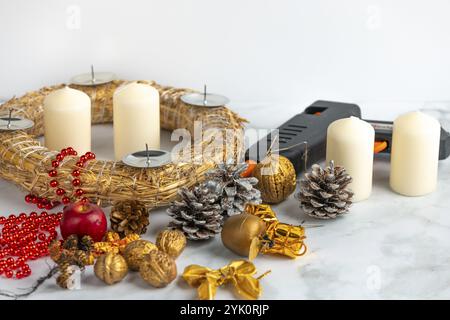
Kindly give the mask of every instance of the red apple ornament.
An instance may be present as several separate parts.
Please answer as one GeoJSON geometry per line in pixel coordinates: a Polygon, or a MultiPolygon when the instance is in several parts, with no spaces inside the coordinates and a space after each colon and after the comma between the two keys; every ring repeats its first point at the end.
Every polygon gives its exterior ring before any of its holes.
{"type": "Polygon", "coordinates": [[[84,203],[80,201],[67,205],[64,209],[62,218],[60,224],[61,235],[65,239],[73,234],[80,236],[88,235],[96,242],[102,241],[103,238],[107,230],[107,221],[104,211],[98,206],[88,202],[84,203]]]}

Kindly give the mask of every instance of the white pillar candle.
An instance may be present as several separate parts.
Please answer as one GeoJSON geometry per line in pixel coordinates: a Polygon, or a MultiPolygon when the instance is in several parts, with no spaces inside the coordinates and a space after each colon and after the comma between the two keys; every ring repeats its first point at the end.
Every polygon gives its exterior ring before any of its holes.
{"type": "Polygon", "coordinates": [[[394,121],[391,154],[391,162],[390,185],[395,192],[408,196],[420,196],[430,193],[436,189],[437,183],[439,151],[440,141],[440,125],[437,120],[421,112],[415,111],[400,116],[394,121]]]}
{"type": "Polygon", "coordinates": [[[117,89],[114,94],[113,99],[113,115],[114,139],[115,159],[120,160],[126,155],[130,153],[145,149],[145,143],[151,149],[160,149],[160,116],[159,93],[155,88],[149,85],[133,82],[117,89]]]}
{"type": "Polygon", "coordinates": [[[370,196],[372,188],[374,145],[375,134],[374,129],[370,124],[355,117],[351,117],[337,120],[330,124],[327,131],[327,143],[326,154],[327,164],[331,159],[336,164],[344,167],[353,180],[349,187],[354,193],[353,201],[356,202],[366,199],[370,196]]]}
{"type": "Polygon", "coordinates": [[[72,147],[80,154],[84,153],[91,150],[91,102],[89,96],[81,91],[67,87],[53,91],[45,97],[43,105],[44,113],[45,146],[49,149],[58,151],[67,147],[72,147]]]}

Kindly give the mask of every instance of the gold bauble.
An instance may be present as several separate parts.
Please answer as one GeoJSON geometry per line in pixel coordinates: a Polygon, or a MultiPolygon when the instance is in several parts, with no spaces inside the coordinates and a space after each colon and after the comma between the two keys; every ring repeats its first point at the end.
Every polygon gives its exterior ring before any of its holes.
{"type": "Polygon", "coordinates": [[[261,195],[263,202],[273,204],[279,203],[284,200],[295,191],[296,185],[296,173],[293,165],[289,159],[283,156],[275,154],[270,154],[260,162],[257,165],[253,172],[253,176],[258,179],[257,189],[261,190],[261,195]]]}
{"type": "Polygon", "coordinates": [[[94,272],[97,277],[102,280],[109,285],[111,285],[122,280],[128,272],[128,267],[126,261],[122,255],[111,252],[107,252],[109,253],[104,254],[97,258],[94,267],[94,272]]]}
{"type": "Polygon", "coordinates": [[[170,256],[175,259],[181,254],[184,249],[186,245],[186,238],[182,231],[176,230],[167,230],[162,231],[158,234],[156,242],[156,246],[162,251],[166,253],[170,256]]]}
{"type": "Polygon", "coordinates": [[[124,256],[129,268],[134,271],[139,271],[139,266],[144,256],[152,251],[157,249],[156,245],[146,240],[137,240],[128,244],[125,248],[124,252],[124,256]]]}
{"type": "Polygon", "coordinates": [[[249,257],[250,260],[256,256],[257,252],[252,252],[255,247],[253,247],[259,243],[259,238],[265,233],[266,226],[263,220],[253,215],[245,213],[234,215],[227,219],[223,226],[221,234],[222,242],[228,249],[241,256],[249,257]]]}
{"type": "Polygon", "coordinates": [[[176,278],[177,274],[177,270],[175,260],[167,254],[159,250],[154,250],[147,254],[141,262],[139,271],[142,278],[149,284],[157,288],[161,288],[166,286],[170,283],[176,278]]]}

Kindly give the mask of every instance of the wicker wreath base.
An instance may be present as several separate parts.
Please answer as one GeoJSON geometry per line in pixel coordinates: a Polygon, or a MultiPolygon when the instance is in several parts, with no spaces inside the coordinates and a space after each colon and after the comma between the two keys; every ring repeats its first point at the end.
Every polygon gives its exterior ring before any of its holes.
{"type": "MultiPolygon", "coordinates": [[[[90,161],[80,173],[86,197],[102,206],[107,206],[113,203],[130,200],[137,200],[143,203],[149,208],[166,205],[176,197],[178,188],[185,186],[191,186],[202,180],[205,172],[214,166],[212,162],[206,163],[198,160],[193,152],[193,162],[178,164],[170,164],[159,168],[147,169],[137,169],[126,166],[120,162],[96,160],[90,161]]],[[[30,92],[19,98],[12,99],[0,106],[0,114],[6,113],[11,107],[15,115],[34,120],[35,126],[28,131],[0,132],[0,176],[37,195],[51,199],[58,199],[49,183],[48,171],[51,167],[51,160],[57,153],[42,146],[35,138],[43,134],[43,100],[49,92],[63,87],[63,84],[50,87],[45,87],[35,92],[30,92]]],[[[202,121],[203,132],[209,128],[234,129],[236,136],[234,148],[231,148],[233,155],[237,157],[240,152],[243,124],[247,121],[225,107],[215,108],[204,108],[194,107],[184,104],[179,97],[192,90],[161,86],[151,81],[138,81],[154,86],[160,92],[160,116],[162,129],[171,130],[185,127],[193,136],[194,121],[202,121]]],[[[112,100],[115,89],[126,82],[122,80],[117,80],[110,83],[93,87],[71,85],[70,87],[83,91],[90,96],[92,105],[92,124],[112,123],[112,100]]],[[[65,190],[72,193],[73,187],[68,178],[75,166],[75,159],[68,157],[58,168],[58,181],[65,190]]],[[[201,147],[206,147],[210,142],[204,138],[201,147]]]]}

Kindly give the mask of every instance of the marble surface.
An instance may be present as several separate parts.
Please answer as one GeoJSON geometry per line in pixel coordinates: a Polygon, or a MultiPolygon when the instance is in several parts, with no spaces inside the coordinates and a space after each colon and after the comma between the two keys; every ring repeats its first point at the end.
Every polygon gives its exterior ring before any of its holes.
{"type": "MultiPolygon", "coordinates": [[[[272,273],[262,280],[263,299],[424,299],[450,299],[450,159],[441,161],[439,167],[439,185],[437,191],[425,197],[409,198],[395,194],[389,188],[389,162],[385,159],[376,159],[374,166],[374,180],[372,196],[368,200],[354,205],[348,215],[333,221],[319,221],[311,219],[302,214],[293,196],[274,208],[281,220],[290,223],[304,222],[308,227],[306,231],[308,250],[306,255],[295,260],[271,256],[260,256],[254,261],[260,273],[270,269],[272,273]]],[[[180,278],[164,289],[155,289],[145,284],[136,273],[131,273],[121,283],[108,287],[95,277],[90,267],[83,275],[80,290],[60,290],[52,280],[47,282],[29,299],[195,299],[196,291],[185,284],[180,278]]],[[[250,126],[262,128],[274,128],[307,106],[309,101],[297,106],[278,106],[253,103],[233,103],[236,111],[250,120],[250,126]]],[[[179,274],[188,265],[194,263],[215,268],[221,267],[237,257],[222,246],[219,237],[211,241],[190,244],[177,262],[179,274]]],[[[360,101],[364,116],[371,119],[388,120],[405,111],[421,108],[425,103],[368,102],[360,101]]],[[[0,180],[0,214],[5,215],[31,210],[22,200],[25,194],[8,182],[0,180]]],[[[19,281],[0,278],[0,288],[19,293],[48,271],[51,261],[46,258],[30,263],[34,274],[29,278],[19,281]]],[[[112,127],[108,125],[94,126],[94,150],[99,158],[112,159],[112,127]]],[[[169,219],[161,208],[151,213],[151,224],[145,238],[154,240],[157,232],[168,224],[169,219]]],[[[236,299],[230,287],[218,289],[217,299],[236,299]]],[[[162,137],[167,144],[170,135],[166,132],[162,137]]]]}

